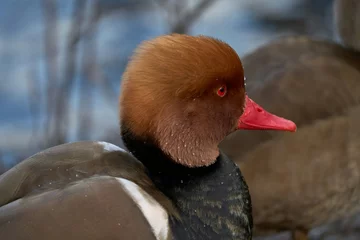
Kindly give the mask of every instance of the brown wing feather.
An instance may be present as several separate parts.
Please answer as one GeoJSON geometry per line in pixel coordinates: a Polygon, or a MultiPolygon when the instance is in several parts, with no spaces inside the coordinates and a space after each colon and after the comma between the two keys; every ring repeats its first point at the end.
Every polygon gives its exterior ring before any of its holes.
{"type": "Polygon", "coordinates": [[[105,146],[96,142],[85,141],[60,145],[41,152],[25,160],[5,173],[0,178],[0,239],[150,239],[154,239],[151,229],[143,215],[115,178],[125,178],[135,183],[152,196],[167,210],[169,215],[179,217],[170,200],[157,190],[145,172],[143,165],[127,152],[119,151],[108,151],[105,146]]]}
{"type": "Polygon", "coordinates": [[[20,199],[10,203],[0,208],[0,239],[14,239],[18,240],[37,239],[51,239],[55,240],[60,239],[74,240],[83,239],[91,240],[110,239],[136,239],[140,240],[145,239],[155,239],[150,227],[146,220],[139,209],[114,178],[110,177],[94,177],[81,180],[60,190],[56,189],[44,192],[24,199],[20,199]]]}

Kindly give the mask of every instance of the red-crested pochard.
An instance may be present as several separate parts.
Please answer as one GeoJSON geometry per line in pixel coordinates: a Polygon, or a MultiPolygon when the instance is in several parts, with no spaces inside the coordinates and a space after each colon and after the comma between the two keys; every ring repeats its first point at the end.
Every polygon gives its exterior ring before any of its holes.
{"type": "Polygon", "coordinates": [[[224,42],[209,37],[180,35],[160,36],[139,46],[128,65],[122,79],[120,102],[120,118],[122,138],[130,153],[106,142],[79,142],[60,145],[41,152],[23,161],[0,177],[0,239],[67,239],[132,239],[234,239],[249,240],[252,236],[251,201],[247,186],[237,165],[220,151],[217,145],[225,136],[237,129],[266,129],[295,131],[296,127],[294,123],[266,112],[246,95],[242,63],[234,50],[224,42]]]}
{"type": "Polygon", "coordinates": [[[349,109],[357,107],[360,103],[360,53],[355,43],[360,43],[360,37],[349,36],[349,28],[358,33],[360,28],[356,29],[356,25],[343,25],[353,19],[360,17],[360,0],[340,0],[335,2],[336,22],[337,29],[347,29],[338,33],[344,46],[332,42],[311,39],[307,37],[290,37],[280,39],[260,48],[243,58],[244,68],[248,81],[247,92],[253,99],[269,111],[291,119],[297,123],[299,133],[292,138],[280,133],[259,131],[251,135],[244,131],[238,131],[221,143],[220,148],[239,165],[248,184],[253,203],[254,235],[264,234],[289,230],[293,232],[293,239],[308,239],[307,232],[315,227],[352,214],[360,208],[355,202],[360,194],[354,192],[359,181],[360,161],[356,148],[359,141],[353,119],[359,119],[358,115],[350,114],[349,109]],[[352,46],[351,50],[345,46],[352,46]]]}

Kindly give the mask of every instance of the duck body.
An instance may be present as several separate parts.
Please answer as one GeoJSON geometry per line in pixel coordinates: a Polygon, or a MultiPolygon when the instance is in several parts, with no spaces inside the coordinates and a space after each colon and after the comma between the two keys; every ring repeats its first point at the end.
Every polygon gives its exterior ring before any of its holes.
{"type": "Polygon", "coordinates": [[[171,171],[160,168],[162,162],[159,158],[164,157],[156,148],[141,144],[137,140],[124,139],[140,147],[148,162],[154,161],[147,156],[158,156],[159,167],[146,170],[144,165],[128,153],[112,144],[103,142],[77,142],[57,146],[34,155],[3,175],[0,180],[1,201],[0,214],[0,239],[35,239],[41,239],[45,236],[52,239],[98,239],[105,237],[112,239],[215,239],[220,235],[225,239],[249,239],[251,235],[251,203],[248,190],[240,172],[233,162],[222,154],[211,168],[199,169],[188,169],[173,165],[171,171]],[[132,200],[131,190],[137,190],[153,202],[152,211],[161,210],[157,214],[145,216],[132,200]],[[155,222],[156,236],[149,228],[149,219],[155,222]],[[39,198],[48,200],[38,210],[39,198]],[[137,222],[136,226],[130,227],[129,222],[137,222]],[[227,202],[222,201],[225,195],[229,196],[227,202]],[[130,205],[127,209],[121,208],[123,204],[130,205]],[[226,208],[232,209],[230,217],[226,208]],[[138,228],[148,229],[139,233],[138,228]],[[156,186],[157,182],[161,187],[161,192],[156,186]],[[149,176],[157,180],[153,182],[149,176]],[[107,231],[107,235],[99,235],[107,231]],[[44,222],[44,215],[48,216],[44,222]],[[9,181],[13,187],[8,186],[9,181]],[[223,186],[235,186],[227,188],[223,186]]]}
{"type": "MultiPolygon", "coordinates": [[[[171,203],[158,191],[144,172],[143,166],[132,156],[114,145],[103,142],[75,142],[54,147],[39,153],[25,160],[18,165],[2,175],[0,179],[1,204],[0,211],[0,239],[132,239],[157,239],[151,229],[148,222],[128,193],[128,188],[133,183],[132,187],[137,186],[149,192],[137,191],[145,195],[151,194],[164,205],[157,204],[153,207],[166,214],[163,206],[171,207],[171,203]],[[128,224],[135,221],[138,225],[128,224]],[[140,233],[137,228],[143,229],[140,233]],[[124,204],[128,208],[122,208],[124,204]]],[[[157,234],[163,234],[161,228],[157,234]]]]}

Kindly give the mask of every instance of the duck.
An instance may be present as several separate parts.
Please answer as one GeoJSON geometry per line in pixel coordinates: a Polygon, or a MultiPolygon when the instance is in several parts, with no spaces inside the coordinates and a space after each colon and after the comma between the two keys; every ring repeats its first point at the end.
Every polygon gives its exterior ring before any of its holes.
{"type": "Polygon", "coordinates": [[[181,239],[252,239],[252,214],[251,199],[247,185],[238,166],[218,148],[219,142],[231,132],[242,129],[255,130],[263,129],[293,132],[297,129],[295,123],[266,111],[246,94],[242,63],[235,50],[223,41],[207,36],[194,36],[179,34],[169,34],[145,41],[138,46],[123,73],[119,101],[119,119],[121,136],[126,149],[102,141],[84,141],[67,143],[46,149],[26,159],[0,176],[0,239],[95,239],[154,239],[158,240],[181,239]]]}
{"type": "Polygon", "coordinates": [[[360,49],[356,44],[360,42],[356,34],[349,36],[350,31],[357,33],[356,25],[346,24],[360,15],[360,1],[338,0],[334,2],[335,29],[340,43],[303,36],[282,37],[263,46],[242,58],[246,75],[248,79],[247,92],[255,101],[271,112],[293,120],[298,126],[297,134],[291,139],[279,132],[259,131],[250,136],[249,132],[241,131],[232,133],[220,144],[220,148],[239,165],[246,180],[252,197],[254,225],[254,236],[265,236],[290,230],[293,240],[307,240],[311,229],[352,215],[359,211],[359,205],[354,202],[357,195],[358,172],[359,158],[354,148],[359,140],[355,137],[357,130],[356,125],[350,125],[358,116],[354,112],[360,104],[360,49]],[[339,187],[340,182],[345,185],[339,187]]]}

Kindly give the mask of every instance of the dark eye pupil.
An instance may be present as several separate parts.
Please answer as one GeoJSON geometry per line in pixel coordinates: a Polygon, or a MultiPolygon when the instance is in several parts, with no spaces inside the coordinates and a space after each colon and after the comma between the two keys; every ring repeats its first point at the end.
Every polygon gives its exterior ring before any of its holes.
{"type": "Polygon", "coordinates": [[[221,97],[225,96],[227,90],[226,86],[220,86],[217,91],[217,95],[221,97]]]}

